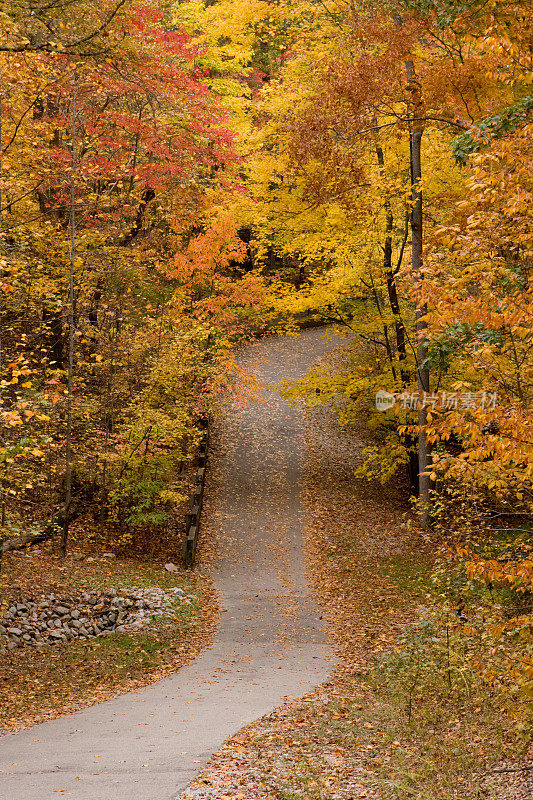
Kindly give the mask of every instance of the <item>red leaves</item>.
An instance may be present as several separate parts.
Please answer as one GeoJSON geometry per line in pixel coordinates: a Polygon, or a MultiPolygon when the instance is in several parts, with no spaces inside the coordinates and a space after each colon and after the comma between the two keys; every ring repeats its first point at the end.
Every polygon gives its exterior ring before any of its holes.
{"type": "Polygon", "coordinates": [[[221,126],[223,114],[202,80],[194,62],[198,54],[197,48],[183,28],[169,28],[158,6],[145,3],[123,11],[119,27],[110,27],[106,56],[99,58],[74,58],[66,53],[40,54],[36,59],[45,80],[53,86],[53,102],[47,101],[35,119],[34,135],[40,147],[34,151],[47,178],[47,192],[53,194],[51,207],[66,205],[70,190],[71,101],[75,93],[79,110],[76,121],[77,135],[83,143],[78,149],[77,194],[85,196],[77,222],[116,233],[121,216],[129,220],[137,213],[137,194],[147,186],[172,194],[172,198],[188,202],[198,177],[207,176],[214,167],[229,164],[234,157],[231,134],[221,126]],[[112,207],[119,209],[119,217],[113,216],[112,207]]]}

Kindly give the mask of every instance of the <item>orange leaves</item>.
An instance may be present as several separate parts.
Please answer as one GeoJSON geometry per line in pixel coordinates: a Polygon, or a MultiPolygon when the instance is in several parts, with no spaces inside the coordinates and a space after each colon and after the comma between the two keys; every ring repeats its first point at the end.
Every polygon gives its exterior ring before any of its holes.
{"type": "Polygon", "coordinates": [[[259,305],[264,296],[263,280],[253,272],[245,273],[242,265],[248,255],[247,245],[238,237],[236,221],[227,214],[216,217],[206,231],[193,237],[185,248],[175,253],[169,266],[159,266],[160,270],[173,282],[177,284],[173,299],[176,306],[187,308],[198,321],[207,321],[230,331],[238,331],[239,316],[244,314],[243,322],[247,311],[259,305]]]}
{"type": "Polygon", "coordinates": [[[466,569],[469,578],[476,578],[488,582],[506,583],[518,592],[523,593],[530,591],[533,587],[533,560],[509,560],[504,562],[493,559],[488,560],[470,561],[466,561],[466,569]]]}
{"type": "MultiPolygon", "coordinates": [[[[466,180],[466,195],[457,203],[449,226],[439,225],[430,236],[426,256],[427,272],[422,291],[429,301],[428,334],[451,354],[443,381],[462,380],[477,388],[498,393],[498,402],[494,413],[447,414],[433,421],[428,433],[434,442],[449,442],[451,435],[461,443],[461,452],[448,455],[440,470],[445,479],[467,481],[475,492],[483,487],[488,495],[515,510],[531,510],[533,493],[533,418],[531,412],[533,397],[533,284],[529,273],[533,251],[533,179],[528,166],[531,162],[533,125],[526,125],[485,137],[480,151],[471,157],[466,180]]],[[[514,581],[509,572],[502,579],[514,581]]]]}
{"type": "Polygon", "coordinates": [[[184,250],[178,250],[173,257],[170,267],[163,267],[162,271],[170,277],[182,284],[192,285],[197,284],[204,285],[208,284],[216,278],[220,280],[226,270],[232,262],[240,263],[246,257],[246,245],[237,236],[235,222],[228,216],[218,218],[205,232],[192,238],[184,250]]]}

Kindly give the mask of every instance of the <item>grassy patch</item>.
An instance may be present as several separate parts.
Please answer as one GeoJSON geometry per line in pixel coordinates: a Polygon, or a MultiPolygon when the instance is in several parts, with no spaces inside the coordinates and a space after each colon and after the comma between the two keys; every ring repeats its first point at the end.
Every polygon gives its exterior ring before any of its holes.
{"type": "Polygon", "coordinates": [[[379,571],[387,578],[391,579],[403,593],[407,593],[411,598],[423,600],[432,591],[431,576],[432,563],[430,558],[425,554],[419,555],[415,558],[412,554],[408,555],[403,554],[383,557],[377,566],[379,571]]]}

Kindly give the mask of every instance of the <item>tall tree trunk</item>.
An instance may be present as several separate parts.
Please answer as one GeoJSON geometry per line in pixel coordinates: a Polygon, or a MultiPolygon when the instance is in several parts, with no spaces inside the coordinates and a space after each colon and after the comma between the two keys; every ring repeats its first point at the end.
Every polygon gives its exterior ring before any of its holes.
{"type": "MultiPolygon", "coordinates": [[[[393,226],[394,220],[390,202],[387,198],[384,205],[386,215],[383,266],[386,281],[389,304],[395,320],[396,349],[399,362],[406,360],[406,347],[405,328],[401,315],[396,283],[396,271],[393,267],[392,260],[393,226]]],[[[382,146],[376,136],[375,148],[377,159],[381,174],[384,175],[384,155],[382,146]]],[[[408,373],[401,369],[400,373],[403,384],[408,381],[408,373]]]]}
{"type": "MultiPolygon", "coordinates": [[[[421,150],[421,145],[425,122],[421,88],[416,76],[413,62],[409,60],[406,64],[407,80],[407,90],[410,96],[408,103],[409,113],[410,145],[411,199],[412,273],[412,277],[416,290],[423,277],[423,208],[421,150]]],[[[429,469],[430,458],[425,429],[427,422],[427,410],[420,405],[418,415],[419,432],[418,445],[420,522],[423,528],[428,527],[429,517],[430,486],[429,469]]],[[[415,318],[415,326],[417,337],[417,371],[419,392],[429,392],[429,370],[423,366],[427,354],[424,336],[426,325],[423,318],[427,312],[425,304],[417,303],[415,318]]]]}
{"type": "MultiPolygon", "coordinates": [[[[3,249],[2,245],[3,215],[2,207],[3,203],[3,143],[2,112],[3,108],[2,103],[2,96],[0,92],[0,256],[3,249]]],[[[0,376],[3,364],[3,281],[4,277],[3,268],[3,259],[0,257],[0,376]]],[[[5,523],[5,474],[6,462],[3,463],[2,470],[2,475],[0,483],[0,487],[2,492],[1,503],[1,517],[2,527],[5,523]]],[[[3,541],[3,537],[0,532],[0,546],[3,541]]],[[[0,549],[0,567],[2,555],[0,549]]],[[[0,71],[0,82],[3,77],[0,71]]]]}
{"type": "Polygon", "coordinates": [[[77,96],[77,77],[75,73],[72,101],[71,126],[72,143],[71,149],[70,204],[70,233],[68,319],[68,360],[67,383],[67,422],[65,468],[65,492],[64,515],[61,540],[61,554],[66,555],[72,499],[72,483],[73,469],[72,446],[72,408],[75,318],[74,274],[76,253],[76,219],[75,198],[77,159],[76,136],[77,96]]]}

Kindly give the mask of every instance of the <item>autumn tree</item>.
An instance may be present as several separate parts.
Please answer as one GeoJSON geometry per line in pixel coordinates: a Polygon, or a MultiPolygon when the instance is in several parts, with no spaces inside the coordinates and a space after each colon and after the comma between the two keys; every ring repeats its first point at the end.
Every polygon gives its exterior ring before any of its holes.
{"type": "MultiPolygon", "coordinates": [[[[196,438],[194,421],[203,410],[202,392],[211,372],[228,367],[223,360],[206,360],[206,341],[215,353],[231,327],[222,302],[203,317],[194,310],[203,297],[186,287],[187,302],[178,292],[183,279],[163,267],[217,219],[208,209],[221,185],[228,194],[234,185],[232,135],[224,126],[222,112],[196,65],[197,48],[183,29],[156,4],[123,4],[91,8],[77,26],[63,21],[63,7],[53,6],[51,18],[31,20],[32,32],[14,10],[3,50],[5,83],[3,93],[4,303],[2,323],[5,357],[3,379],[3,457],[6,476],[4,499],[14,512],[13,525],[26,515],[13,509],[12,499],[18,495],[30,515],[45,493],[54,518],[64,524],[90,500],[113,507],[122,521],[163,521],[170,498],[183,496],[169,488],[176,465],[188,458],[196,438]],[[72,420],[72,504],[60,455],[72,420]],[[164,390],[168,401],[165,409],[153,398],[164,390]],[[58,30],[57,48],[45,32],[58,30]],[[67,492],[66,512],[57,510],[67,492]],[[155,402],[153,414],[142,407],[155,402]],[[71,390],[64,394],[69,373],[71,390]]],[[[241,244],[231,226],[225,226],[226,249],[239,259],[241,244]]],[[[214,264],[210,280],[230,269],[224,259],[214,264]]],[[[235,304],[254,302],[250,291],[244,296],[235,285],[235,304]]]]}

